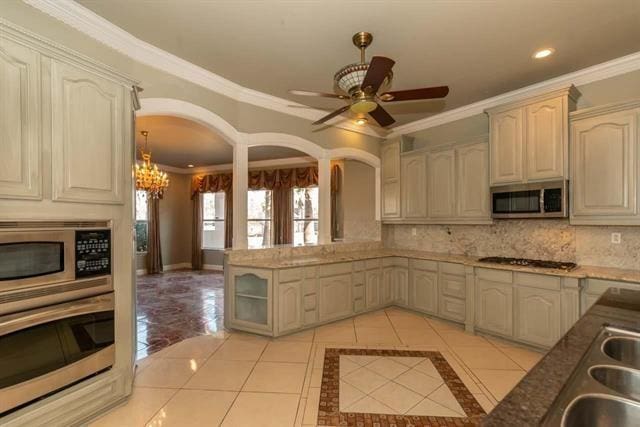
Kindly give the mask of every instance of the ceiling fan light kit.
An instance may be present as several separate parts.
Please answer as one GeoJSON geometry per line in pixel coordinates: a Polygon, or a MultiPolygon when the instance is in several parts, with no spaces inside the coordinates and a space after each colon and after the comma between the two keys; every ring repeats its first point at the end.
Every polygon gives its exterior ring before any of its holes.
{"type": "MultiPolygon", "coordinates": [[[[350,104],[331,113],[312,124],[316,125],[321,124],[349,110],[358,116],[369,114],[380,126],[385,127],[392,124],[396,121],[384,110],[378,102],[392,102],[443,98],[448,94],[449,90],[447,86],[396,91],[387,91],[391,86],[393,78],[392,66],[396,63],[392,59],[380,56],[373,56],[370,62],[366,62],[365,50],[373,42],[373,36],[367,32],[358,32],[352,38],[353,43],[360,51],[360,62],[347,65],[336,72],[334,76],[334,82],[343,93],[336,94],[299,90],[290,90],[290,94],[306,96],[324,97],[349,100],[350,104]]],[[[361,117],[355,122],[361,125],[367,123],[366,117],[363,123],[361,117]]]]}

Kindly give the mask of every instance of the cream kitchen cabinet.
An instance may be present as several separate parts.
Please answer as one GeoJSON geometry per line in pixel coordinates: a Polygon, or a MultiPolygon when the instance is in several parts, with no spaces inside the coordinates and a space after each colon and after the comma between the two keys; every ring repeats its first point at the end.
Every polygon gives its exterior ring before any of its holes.
{"type": "Polygon", "coordinates": [[[42,199],[42,189],[41,152],[42,148],[41,134],[41,109],[42,103],[40,65],[41,57],[38,52],[0,35],[0,154],[0,198],[25,199],[42,199]]]}
{"type": "Polygon", "coordinates": [[[490,152],[491,158],[490,171],[491,185],[502,184],[515,183],[524,181],[523,164],[523,112],[521,108],[502,112],[491,115],[490,122],[490,152]]]}
{"type": "Polygon", "coordinates": [[[456,174],[455,149],[449,149],[447,150],[431,152],[428,157],[428,189],[429,187],[428,207],[429,217],[434,218],[451,218],[456,216],[456,174]]]}
{"type": "Polygon", "coordinates": [[[438,314],[438,278],[437,263],[433,261],[417,260],[410,260],[409,283],[409,298],[408,305],[412,308],[416,310],[431,314],[438,314]]]}
{"type": "Polygon", "coordinates": [[[490,197],[489,186],[489,169],[488,146],[485,141],[461,147],[457,149],[457,177],[456,181],[457,187],[457,216],[461,218],[468,218],[489,219],[491,215],[489,201],[490,197]]]}
{"type": "Polygon", "coordinates": [[[568,156],[569,134],[568,128],[569,112],[575,109],[575,101],[579,95],[575,87],[571,86],[525,100],[499,106],[486,110],[490,117],[490,185],[516,184],[537,181],[559,180],[568,178],[568,156]]]}
{"type": "Polygon", "coordinates": [[[399,257],[390,257],[383,259],[383,267],[382,304],[388,304],[397,303],[406,306],[408,302],[408,259],[399,257]]]}
{"type": "Polygon", "coordinates": [[[52,162],[52,200],[57,201],[96,203],[122,204],[125,196],[124,182],[125,167],[125,139],[131,137],[131,118],[129,92],[120,84],[105,77],[82,70],[60,61],[52,60],[51,64],[52,162]]]}
{"type": "Polygon", "coordinates": [[[302,317],[303,312],[302,307],[302,281],[297,282],[281,284],[278,285],[278,331],[281,333],[300,328],[303,324],[302,317]]]}
{"type": "Polygon", "coordinates": [[[401,150],[401,141],[395,141],[384,145],[381,149],[382,201],[382,218],[397,218],[401,216],[401,182],[400,178],[401,174],[400,154],[401,150]]]}
{"type": "Polygon", "coordinates": [[[439,293],[438,312],[441,317],[456,321],[464,322],[466,318],[466,278],[464,265],[444,262],[438,262],[438,283],[439,293]]]}
{"type": "Polygon", "coordinates": [[[348,316],[353,313],[352,278],[352,267],[351,263],[338,263],[324,266],[319,272],[318,283],[318,318],[320,322],[332,320],[348,316]]]}
{"type": "Polygon", "coordinates": [[[513,332],[513,295],[512,272],[483,269],[478,269],[476,277],[476,293],[475,297],[476,309],[475,314],[477,328],[486,331],[505,336],[512,336],[513,332]]]}
{"type": "Polygon", "coordinates": [[[515,290],[515,312],[516,316],[515,335],[516,339],[536,345],[547,347],[551,347],[562,335],[561,314],[561,297],[560,292],[530,287],[518,286],[515,290]]]}
{"type": "Polygon", "coordinates": [[[571,165],[572,175],[570,183],[571,187],[571,224],[616,225],[640,225],[640,214],[639,210],[640,188],[638,182],[640,175],[640,137],[639,133],[640,113],[640,100],[613,105],[608,105],[577,111],[571,115],[571,146],[572,158],[571,165]]]}
{"type": "Polygon", "coordinates": [[[365,275],[365,294],[366,308],[371,309],[380,306],[382,303],[382,297],[383,277],[380,259],[374,259],[365,261],[366,268],[365,275]]]}
{"type": "Polygon", "coordinates": [[[423,218],[427,216],[427,155],[423,152],[418,152],[402,157],[401,162],[401,181],[402,195],[401,199],[402,205],[402,214],[404,218],[423,218]]]}
{"type": "Polygon", "coordinates": [[[230,268],[228,285],[230,286],[229,299],[229,312],[225,311],[229,326],[257,333],[273,334],[273,271],[264,269],[240,268],[230,268]]]}

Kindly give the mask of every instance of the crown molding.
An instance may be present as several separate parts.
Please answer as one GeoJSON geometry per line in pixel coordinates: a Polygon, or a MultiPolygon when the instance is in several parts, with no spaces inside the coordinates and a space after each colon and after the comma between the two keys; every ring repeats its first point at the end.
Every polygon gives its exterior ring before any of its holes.
{"type": "Polygon", "coordinates": [[[386,138],[394,138],[404,134],[408,134],[479,114],[483,113],[487,109],[508,103],[516,102],[528,98],[541,95],[547,92],[564,88],[572,85],[578,86],[612,77],[640,69],[640,51],[635,53],[618,58],[528,86],[438,114],[393,128],[386,138]]]}
{"type": "MultiPolygon", "coordinates": [[[[137,61],[175,76],[237,101],[308,120],[315,121],[326,115],[327,111],[316,109],[242,86],[148,43],[136,37],[72,0],[22,0],[27,4],[79,31],[105,45],[137,61]]],[[[346,130],[383,139],[389,131],[381,128],[359,126],[343,117],[338,117],[325,123],[346,130]]]]}

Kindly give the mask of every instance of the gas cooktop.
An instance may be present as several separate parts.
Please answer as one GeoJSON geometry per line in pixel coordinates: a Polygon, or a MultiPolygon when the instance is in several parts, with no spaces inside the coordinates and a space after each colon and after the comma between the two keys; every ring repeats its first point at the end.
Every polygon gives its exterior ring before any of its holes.
{"type": "Polygon", "coordinates": [[[478,259],[480,262],[493,263],[507,265],[525,266],[539,268],[559,269],[561,270],[570,271],[576,268],[577,264],[569,262],[560,262],[544,260],[527,259],[503,257],[487,257],[478,259]]]}

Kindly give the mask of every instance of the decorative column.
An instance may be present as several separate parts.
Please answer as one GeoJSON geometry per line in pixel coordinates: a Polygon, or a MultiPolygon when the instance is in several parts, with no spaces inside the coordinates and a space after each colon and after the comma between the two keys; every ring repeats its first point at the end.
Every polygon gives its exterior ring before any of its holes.
{"type": "Polygon", "coordinates": [[[318,205],[319,216],[318,221],[319,229],[318,244],[326,244],[331,243],[331,168],[330,159],[325,155],[318,159],[318,178],[319,196],[318,205]]]}
{"type": "Polygon", "coordinates": [[[232,176],[233,184],[233,249],[246,249],[248,245],[247,236],[247,205],[248,183],[248,143],[243,139],[242,142],[236,142],[234,146],[233,157],[233,178],[232,176]]]}

